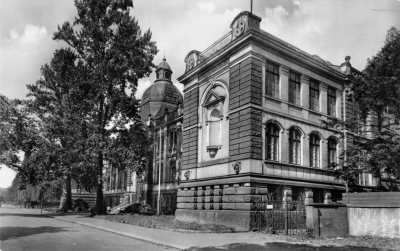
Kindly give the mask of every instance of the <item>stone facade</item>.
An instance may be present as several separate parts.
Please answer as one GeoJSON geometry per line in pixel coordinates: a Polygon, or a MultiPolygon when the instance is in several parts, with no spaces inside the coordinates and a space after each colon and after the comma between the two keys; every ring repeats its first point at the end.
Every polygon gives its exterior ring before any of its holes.
{"type": "Polygon", "coordinates": [[[237,217],[250,217],[249,211],[253,202],[272,199],[281,200],[297,200],[302,199],[322,203],[327,198],[337,200],[344,189],[343,184],[334,178],[333,173],[326,168],[330,162],[338,162],[338,157],[347,143],[351,141],[351,134],[346,135],[347,141],[342,138],[342,132],[334,129],[321,128],[321,121],[332,118],[345,119],[354,115],[352,101],[346,97],[346,92],[354,73],[360,73],[352,68],[347,58],[345,63],[340,66],[336,66],[314,55],[308,54],[260,29],[260,18],[248,12],[242,12],[233,21],[231,25],[232,30],[203,52],[192,50],[186,57],[186,72],[177,79],[184,85],[183,155],[181,181],[177,193],[177,205],[176,218],[181,220],[207,222],[217,222],[242,229],[249,229],[249,220],[238,221],[237,217]]]}

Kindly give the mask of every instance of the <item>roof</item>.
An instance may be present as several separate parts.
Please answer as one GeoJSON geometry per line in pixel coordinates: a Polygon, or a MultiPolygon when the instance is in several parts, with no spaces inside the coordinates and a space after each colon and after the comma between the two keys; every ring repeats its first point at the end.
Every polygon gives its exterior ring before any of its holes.
{"type": "Polygon", "coordinates": [[[164,58],[161,62],[157,67],[156,71],[157,71],[162,68],[166,69],[172,72],[171,68],[167,62],[166,61],[165,56],[164,58]]]}

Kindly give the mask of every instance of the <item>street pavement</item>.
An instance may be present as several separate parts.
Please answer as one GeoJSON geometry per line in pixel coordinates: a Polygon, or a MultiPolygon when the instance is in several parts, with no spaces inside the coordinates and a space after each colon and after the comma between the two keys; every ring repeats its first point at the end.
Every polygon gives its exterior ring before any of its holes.
{"type": "Polygon", "coordinates": [[[347,251],[373,251],[378,249],[351,247],[320,247],[307,244],[286,243],[276,235],[268,235],[256,232],[228,233],[204,233],[180,232],[158,229],[154,229],[114,222],[88,217],[88,215],[60,214],[53,214],[49,212],[40,213],[40,209],[21,209],[9,206],[3,206],[0,210],[0,251],[27,250],[44,250],[48,251],[67,250],[144,250],[180,250],[203,251],[225,250],[244,251],[280,251],[284,250],[301,251],[330,251],[334,250],[347,251]]]}
{"type": "Polygon", "coordinates": [[[3,205],[0,209],[0,251],[47,251],[82,250],[86,251],[93,250],[98,251],[107,250],[144,250],[149,251],[174,250],[170,248],[161,246],[120,235],[115,234],[69,222],[59,220],[38,214],[40,211],[35,211],[7,206],[3,205]]]}

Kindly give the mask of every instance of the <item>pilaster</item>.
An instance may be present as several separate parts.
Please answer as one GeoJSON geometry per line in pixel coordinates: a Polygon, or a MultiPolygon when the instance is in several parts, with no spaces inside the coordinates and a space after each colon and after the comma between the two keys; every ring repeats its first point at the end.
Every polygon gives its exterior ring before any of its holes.
{"type": "Polygon", "coordinates": [[[306,108],[310,108],[309,105],[309,85],[310,77],[304,74],[302,74],[301,77],[301,105],[306,108]]]}
{"type": "Polygon", "coordinates": [[[322,113],[327,114],[328,112],[328,85],[325,83],[321,82],[320,87],[320,92],[321,92],[320,96],[321,100],[320,104],[321,106],[320,108],[322,113]]]}
{"type": "Polygon", "coordinates": [[[288,96],[289,92],[289,69],[287,66],[283,65],[282,64],[279,68],[280,82],[279,84],[280,88],[279,93],[280,91],[280,98],[285,101],[287,101],[289,100],[288,96]]]}

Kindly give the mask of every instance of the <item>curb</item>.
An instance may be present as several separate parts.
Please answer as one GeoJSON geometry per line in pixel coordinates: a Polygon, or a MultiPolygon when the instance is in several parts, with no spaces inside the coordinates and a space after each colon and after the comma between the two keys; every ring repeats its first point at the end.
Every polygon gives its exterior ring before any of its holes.
{"type": "Polygon", "coordinates": [[[77,224],[88,227],[96,229],[115,234],[143,241],[149,243],[157,245],[166,246],[164,247],[173,248],[179,250],[188,250],[188,247],[177,245],[171,245],[171,244],[160,241],[156,241],[153,239],[151,239],[144,237],[132,234],[127,234],[127,233],[100,227],[91,225],[91,224],[82,223],[71,220],[63,219],[64,218],[59,218],[56,216],[47,216],[55,219],[77,224]]]}

